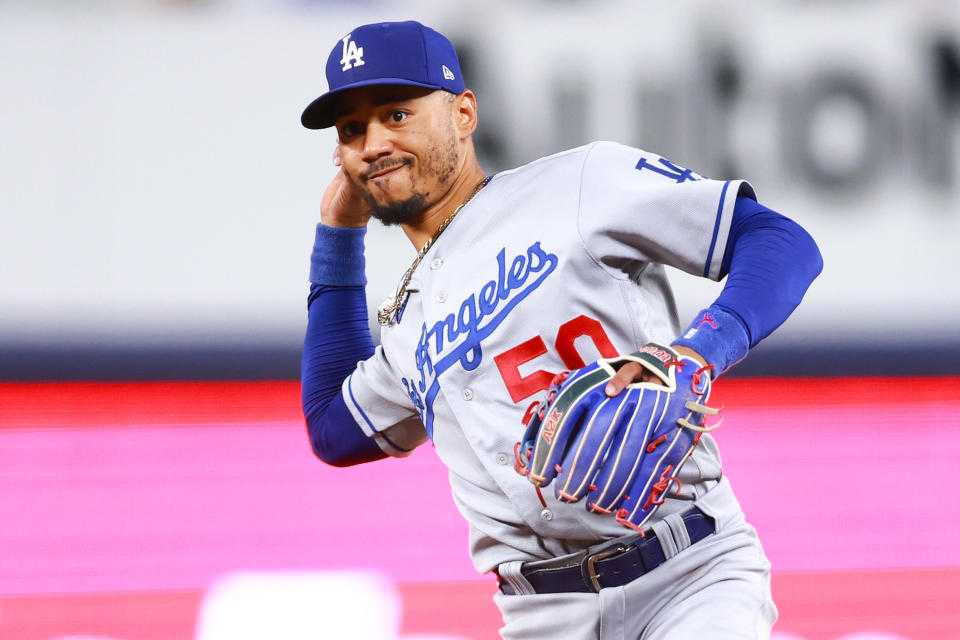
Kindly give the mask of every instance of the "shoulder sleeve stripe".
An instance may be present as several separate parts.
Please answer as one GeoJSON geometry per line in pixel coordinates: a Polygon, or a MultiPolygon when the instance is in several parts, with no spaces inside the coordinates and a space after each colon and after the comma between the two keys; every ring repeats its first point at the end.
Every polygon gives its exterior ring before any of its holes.
{"type": "Polygon", "coordinates": [[[711,264],[713,260],[713,256],[722,218],[727,190],[730,183],[729,179],[723,185],[719,199],[713,232],[709,249],[707,255],[703,275],[705,277],[709,277],[711,264]]]}
{"type": "Polygon", "coordinates": [[[347,379],[347,388],[350,399],[353,406],[363,419],[369,429],[368,436],[377,432],[377,430],[366,413],[356,400],[352,388],[352,373],[347,379]]]}

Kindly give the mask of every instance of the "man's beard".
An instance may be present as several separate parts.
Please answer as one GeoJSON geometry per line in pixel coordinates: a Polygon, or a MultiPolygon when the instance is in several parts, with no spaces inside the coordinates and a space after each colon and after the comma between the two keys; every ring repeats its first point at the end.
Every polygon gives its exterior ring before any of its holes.
{"type": "MultiPolygon", "coordinates": [[[[413,221],[425,211],[430,205],[427,194],[414,189],[411,196],[401,201],[384,204],[378,203],[368,189],[363,189],[362,194],[371,210],[371,216],[377,219],[386,226],[405,224],[413,221]]],[[[449,187],[456,169],[458,158],[456,143],[456,134],[451,121],[447,130],[446,140],[430,149],[423,159],[423,175],[437,175],[440,188],[449,187]]],[[[404,163],[412,173],[412,163],[405,160],[404,163]]]]}
{"type": "Polygon", "coordinates": [[[386,226],[403,224],[411,221],[424,212],[428,206],[426,198],[423,194],[415,192],[412,196],[402,201],[385,204],[379,204],[368,193],[364,194],[371,209],[371,216],[377,219],[386,226]]]}

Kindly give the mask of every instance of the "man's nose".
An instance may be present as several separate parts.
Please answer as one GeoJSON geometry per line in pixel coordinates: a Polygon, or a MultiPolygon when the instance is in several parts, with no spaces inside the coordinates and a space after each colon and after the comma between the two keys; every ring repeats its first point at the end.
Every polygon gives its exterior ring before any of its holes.
{"type": "Polygon", "coordinates": [[[371,122],[367,127],[364,139],[363,154],[363,160],[368,163],[375,161],[379,158],[390,154],[393,150],[391,135],[389,130],[381,124],[376,122],[371,122]]]}

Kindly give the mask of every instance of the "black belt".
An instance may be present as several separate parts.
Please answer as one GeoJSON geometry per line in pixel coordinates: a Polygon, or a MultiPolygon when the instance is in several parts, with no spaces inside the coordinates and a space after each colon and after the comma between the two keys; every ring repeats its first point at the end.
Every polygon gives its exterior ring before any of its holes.
{"type": "MultiPolygon", "coordinates": [[[[653,531],[648,531],[643,535],[639,534],[617,538],[589,548],[576,554],[541,561],[525,562],[519,571],[538,594],[571,592],[598,593],[601,588],[625,585],[664,563],[666,558],[659,540],[653,531]]],[[[694,507],[681,516],[688,533],[691,545],[705,538],[716,531],[714,520],[698,508],[694,507]]],[[[507,595],[513,595],[517,592],[505,579],[499,578],[501,592],[507,595]]]]}

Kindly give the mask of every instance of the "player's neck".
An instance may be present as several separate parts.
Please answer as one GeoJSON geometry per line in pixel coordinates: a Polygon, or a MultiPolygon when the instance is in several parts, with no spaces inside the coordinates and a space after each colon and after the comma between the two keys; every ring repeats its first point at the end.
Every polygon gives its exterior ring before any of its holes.
{"type": "Polygon", "coordinates": [[[418,252],[428,240],[433,237],[439,228],[455,209],[469,198],[485,175],[484,171],[475,158],[471,155],[464,164],[447,193],[425,211],[415,222],[401,225],[405,233],[418,252]]]}

